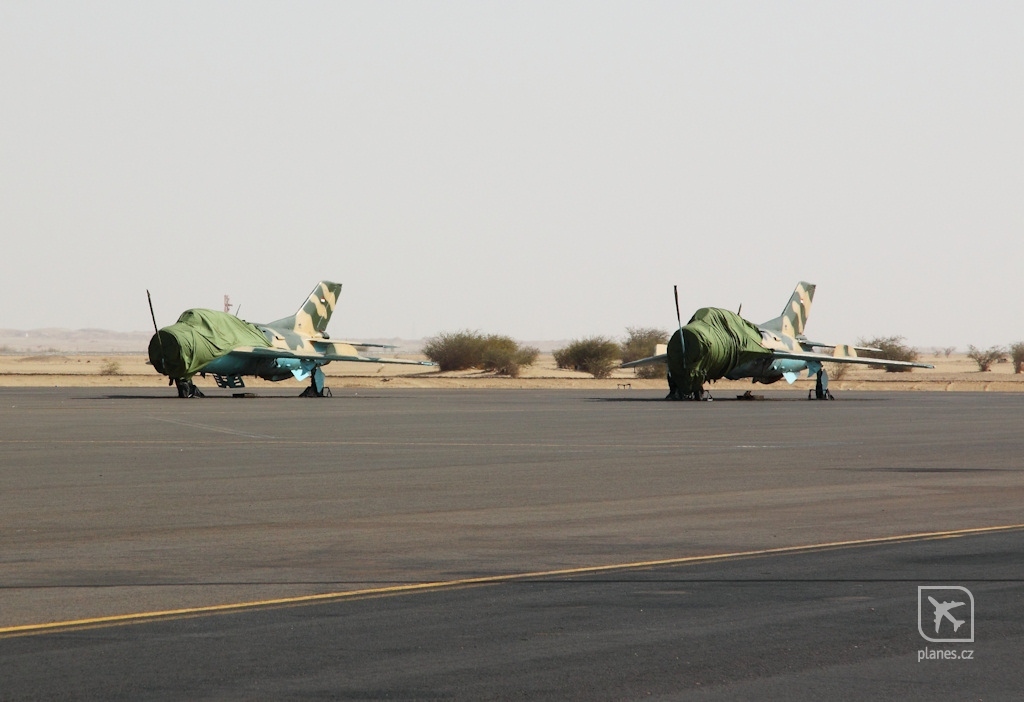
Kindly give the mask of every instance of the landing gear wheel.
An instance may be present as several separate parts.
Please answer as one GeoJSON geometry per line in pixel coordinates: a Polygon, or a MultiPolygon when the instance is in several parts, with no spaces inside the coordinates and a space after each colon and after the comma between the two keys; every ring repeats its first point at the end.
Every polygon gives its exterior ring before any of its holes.
{"type": "Polygon", "coordinates": [[[828,389],[828,375],[823,367],[817,374],[816,385],[812,395],[809,390],[808,399],[823,400],[834,400],[835,398],[828,389]]]}
{"type": "Polygon", "coordinates": [[[665,400],[680,401],[714,401],[709,391],[703,390],[690,393],[683,393],[678,390],[678,388],[674,388],[666,397],[665,400]]]}
{"type": "Polygon", "coordinates": [[[664,398],[667,400],[682,400],[681,392],[678,386],[674,383],[671,371],[667,372],[667,381],[669,389],[669,394],[664,398]]]}
{"type": "Polygon", "coordinates": [[[306,388],[298,397],[333,397],[332,392],[330,388],[326,387],[322,388],[319,392],[312,385],[306,388]]]}
{"type": "Polygon", "coordinates": [[[311,375],[310,382],[310,386],[305,389],[300,395],[300,397],[332,397],[331,389],[324,386],[325,378],[322,370],[318,366],[311,375]]]}
{"type": "Polygon", "coordinates": [[[667,377],[669,392],[665,399],[676,401],[712,401],[713,399],[709,391],[705,390],[702,385],[691,385],[691,392],[685,392],[682,386],[676,383],[673,378],[671,372],[668,372],[667,377]]]}
{"type": "Polygon", "coordinates": [[[185,379],[174,379],[179,398],[201,398],[205,396],[191,380],[185,379]]]}

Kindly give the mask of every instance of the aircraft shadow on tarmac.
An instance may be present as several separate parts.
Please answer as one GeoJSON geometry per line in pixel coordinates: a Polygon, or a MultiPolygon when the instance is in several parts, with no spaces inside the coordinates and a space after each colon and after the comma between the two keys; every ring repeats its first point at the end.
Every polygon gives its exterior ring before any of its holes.
{"type": "Polygon", "coordinates": [[[941,474],[964,473],[1007,472],[1019,472],[1018,470],[1010,468],[998,468],[940,467],[873,467],[856,469],[865,472],[904,473],[922,473],[941,474]]]}
{"type": "MultiPolygon", "coordinates": [[[[730,395],[730,396],[715,397],[711,400],[671,402],[672,404],[689,405],[705,404],[711,402],[750,403],[781,402],[808,402],[807,398],[802,396],[788,397],[763,397],[749,398],[741,396],[730,395]]],[[[619,403],[624,402],[653,403],[670,403],[662,396],[654,397],[596,397],[586,398],[586,401],[619,403]]],[[[874,398],[856,397],[842,400],[846,402],[875,402],[884,401],[884,398],[874,398]]]]}
{"type": "MultiPolygon", "coordinates": [[[[207,394],[203,399],[191,399],[190,402],[198,402],[230,400],[304,400],[308,399],[293,395],[285,395],[247,393],[235,395],[215,395],[207,394]]],[[[106,394],[102,395],[76,398],[80,400],[167,400],[182,401],[178,396],[157,394],[148,395],[136,394],[106,394]]],[[[384,399],[400,399],[396,397],[389,397],[378,395],[360,395],[336,395],[333,399],[349,401],[349,400],[384,399]]]]}
{"type": "MultiPolygon", "coordinates": [[[[704,404],[710,401],[669,402],[663,395],[641,396],[623,394],[612,397],[590,397],[580,398],[585,402],[618,403],[658,403],[688,405],[704,404]]],[[[202,398],[194,398],[187,401],[200,402],[215,400],[269,400],[310,399],[291,394],[268,394],[248,392],[228,395],[207,394],[202,398]]],[[[807,398],[802,395],[791,396],[764,396],[749,398],[738,395],[726,395],[712,398],[711,402],[748,403],[782,403],[807,402],[807,398]]],[[[179,401],[183,399],[171,394],[155,393],[157,394],[107,394],[74,398],[85,400],[169,400],[179,401]]],[[[375,395],[358,393],[344,394],[339,393],[331,397],[323,398],[348,401],[372,399],[381,400],[399,400],[406,396],[397,394],[375,395]]],[[[841,402],[884,402],[892,398],[862,397],[841,398],[841,402]]]]}

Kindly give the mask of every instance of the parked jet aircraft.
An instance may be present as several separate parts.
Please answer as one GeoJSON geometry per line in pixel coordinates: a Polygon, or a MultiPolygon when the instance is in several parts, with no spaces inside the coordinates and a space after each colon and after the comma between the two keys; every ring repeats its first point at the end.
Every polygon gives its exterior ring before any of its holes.
{"type": "Polygon", "coordinates": [[[770,384],[784,378],[791,384],[803,370],[817,375],[815,399],[834,399],[828,389],[828,375],[822,364],[827,362],[885,366],[934,367],[929,364],[859,357],[856,352],[878,350],[809,340],[803,335],[815,289],[813,284],[800,281],[780,316],[757,326],[735,313],[719,308],[702,308],[696,311],[687,325],[682,325],[679,310],[678,293],[676,289],[676,307],[679,329],[671,337],[664,351],[654,356],[622,364],[623,368],[664,361],[668,366],[669,399],[710,399],[703,386],[705,382],[723,378],[732,379],[751,378],[754,383],[770,384]],[[832,349],[832,354],[820,353],[814,349],[832,349]]]}
{"type": "MultiPolygon", "coordinates": [[[[323,366],[332,361],[408,364],[434,366],[432,362],[361,356],[357,348],[394,348],[376,344],[354,344],[331,340],[325,331],[343,285],[321,280],[295,315],[262,325],[250,323],[224,312],[205,309],[187,309],[174,325],[157,330],[148,346],[149,359],[156,370],[169,378],[177,387],[179,397],[203,397],[202,393],[192,381],[193,376],[211,374],[219,387],[244,387],[242,376],[249,375],[277,382],[291,376],[301,381],[310,378],[310,385],[301,395],[320,397],[325,395],[323,366]]],[[[153,314],[154,330],[157,325],[153,314]]]]}

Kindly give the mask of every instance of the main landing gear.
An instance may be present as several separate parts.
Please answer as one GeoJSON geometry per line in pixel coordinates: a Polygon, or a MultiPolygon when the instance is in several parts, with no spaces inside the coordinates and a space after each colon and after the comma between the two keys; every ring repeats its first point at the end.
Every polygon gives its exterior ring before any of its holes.
{"type": "Polygon", "coordinates": [[[713,399],[710,393],[701,386],[697,389],[690,392],[686,392],[674,381],[670,371],[667,376],[667,380],[669,387],[669,392],[665,399],[676,401],[712,401],[713,399]]]}
{"type": "Polygon", "coordinates": [[[672,391],[666,396],[665,400],[684,401],[714,401],[709,391],[703,389],[699,392],[687,393],[681,393],[672,391]]]}
{"type": "Polygon", "coordinates": [[[176,386],[179,398],[201,398],[205,396],[193,382],[189,379],[173,379],[173,382],[176,386]]]}
{"type": "Polygon", "coordinates": [[[300,395],[300,397],[332,397],[331,389],[324,386],[325,380],[323,371],[318,367],[311,373],[310,382],[310,386],[305,389],[300,395]]]}
{"type": "Polygon", "coordinates": [[[835,398],[828,389],[828,375],[824,368],[817,372],[816,385],[814,391],[809,391],[808,400],[834,400],[835,398]]]}

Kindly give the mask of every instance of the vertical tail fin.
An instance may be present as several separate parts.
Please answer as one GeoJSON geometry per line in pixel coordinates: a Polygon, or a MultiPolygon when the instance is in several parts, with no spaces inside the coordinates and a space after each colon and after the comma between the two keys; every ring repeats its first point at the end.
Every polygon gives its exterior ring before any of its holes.
{"type": "Polygon", "coordinates": [[[343,285],[327,281],[320,281],[312,291],[303,305],[294,315],[267,324],[268,327],[293,331],[306,336],[314,336],[323,333],[327,327],[341,291],[343,285]]]}
{"type": "Polygon", "coordinates": [[[781,315],[760,325],[763,328],[793,336],[803,335],[810,311],[816,285],[801,281],[796,285],[795,289],[781,315]]]}

